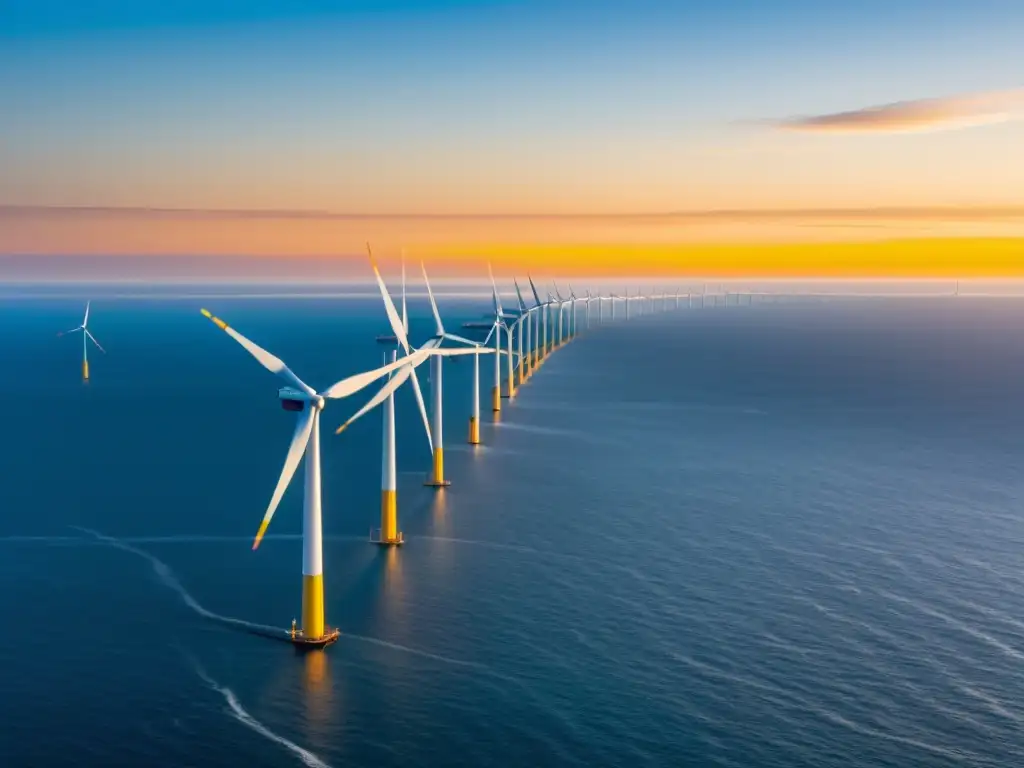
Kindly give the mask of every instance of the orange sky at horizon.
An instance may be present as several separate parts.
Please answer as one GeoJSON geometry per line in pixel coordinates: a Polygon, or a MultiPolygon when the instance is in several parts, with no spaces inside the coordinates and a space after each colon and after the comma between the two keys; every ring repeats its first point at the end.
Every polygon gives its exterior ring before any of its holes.
{"type": "MultiPolygon", "coordinates": [[[[86,272],[91,257],[122,257],[132,259],[125,269],[144,278],[148,274],[147,257],[185,255],[210,259],[210,264],[229,256],[286,261],[293,258],[299,272],[309,260],[338,259],[338,272],[362,275],[367,241],[384,264],[396,264],[404,248],[411,262],[424,258],[440,276],[477,276],[488,259],[499,269],[597,276],[690,275],[750,277],[1007,277],[1024,275],[1024,209],[976,209],[956,212],[949,209],[854,211],[786,211],[712,212],[650,216],[508,217],[375,217],[290,213],[0,209],[0,253],[46,260],[45,256],[75,256],[86,272]]],[[[232,269],[244,271],[245,258],[231,260],[232,269]]]]}

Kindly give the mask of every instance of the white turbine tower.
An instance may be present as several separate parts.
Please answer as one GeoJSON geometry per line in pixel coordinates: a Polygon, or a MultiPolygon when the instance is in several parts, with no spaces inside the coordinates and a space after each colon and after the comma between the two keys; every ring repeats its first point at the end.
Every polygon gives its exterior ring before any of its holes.
{"type": "Polygon", "coordinates": [[[513,279],[518,303],[519,319],[516,324],[520,327],[517,333],[518,340],[519,376],[519,385],[523,384],[530,374],[531,353],[530,346],[532,342],[532,311],[528,310],[523,300],[522,294],[517,281],[513,279]]]}
{"type": "Polygon", "coordinates": [[[531,276],[527,275],[534,297],[537,311],[540,313],[539,321],[537,325],[536,335],[534,370],[538,367],[546,357],[549,351],[548,346],[548,324],[549,306],[550,302],[542,302],[531,276]]]}
{"type": "MultiPolygon", "coordinates": [[[[515,323],[510,324],[506,321],[517,316],[506,312],[501,305],[490,264],[488,264],[489,277],[492,283],[492,297],[495,315],[495,331],[498,335],[495,342],[495,348],[500,355],[500,332],[502,328],[505,332],[507,345],[506,353],[508,357],[507,378],[507,398],[512,399],[515,395],[515,363],[513,351],[513,338],[515,323]]],[[[493,398],[493,408],[495,412],[500,411],[500,365],[496,365],[495,372],[495,392],[493,398]]]]}
{"type": "Polygon", "coordinates": [[[400,366],[421,364],[431,352],[418,352],[412,357],[366,372],[348,377],[318,393],[296,376],[284,362],[243,336],[204,308],[201,313],[239,343],[265,368],[291,384],[280,389],[278,394],[284,409],[297,413],[296,427],[285,459],[284,466],[254,541],[253,550],[258,547],[283,496],[300,462],[305,454],[305,488],[303,508],[303,571],[302,628],[293,637],[293,641],[302,645],[325,645],[337,639],[338,630],[326,627],[324,616],[322,549],[320,446],[319,433],[320,414],[326,400],[349,397],[400,366]]]}
{"type": "Polygon", "coordinates": [[[106,353],[103,348],[87,328],[90,310],[91,301],[87,301],[83,321],[81,325],[75,328],[57,334],[58,337],[78,332],[83,332],[83,344],[82,375],[83,381],[88,382],[89,378],[88,352],[88,341],[92,341],[101,352],[106,353]]]}

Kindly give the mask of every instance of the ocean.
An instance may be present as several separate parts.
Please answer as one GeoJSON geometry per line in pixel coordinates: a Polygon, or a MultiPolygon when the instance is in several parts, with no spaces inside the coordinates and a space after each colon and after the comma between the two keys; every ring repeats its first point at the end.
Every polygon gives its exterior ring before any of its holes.
{"type": "MultiPolygon", "coordinates": [[[[250,547],[283,462],[295,419],[277,401],[278,381],[198,313],[203,305],[280,357],[316,389],[382,362],[374,337],[388,330],[379,298],[249,297],[240,289],[208,297],[163,292],[129,298],[95,288],[89,326],[107,353],[90,350],[91,382],[80,382],[81,341],[55,335],[80,323],[86,297],[69,292],[0,301],[0,390],[4,403],[0,485],[0,764],[6,766],[511,766],[1015,766],[1024,762],[1024,332],[1024,305],[1013,299],[949,298],[810,300],[675,311],[596,327],[553,355],[495,419],[485,408],[481,447],[466,445],[472,362],[444,363],[446,490],[422,486],[431,459],[409,387],[397,395],[400,549],[377,549],[366,540],[379,521],[381,426],[379,410],[336,437],[333,432],[375,389],[327,405],[322,434],[326,619],[344,633],[326,652],[305,653],[248,632],[247,622],[284,628],[301,612],[301,467],[258,552],[250,547]]],[[[488,312],[489,301],[439,297],[449,331],[488,312]]],[[[418,298],[410,305],[415,342],[432,333],[429,308],[418,298]]],[[[482,404],[488,404],[493,364],[484,359],[482,404]]]]}

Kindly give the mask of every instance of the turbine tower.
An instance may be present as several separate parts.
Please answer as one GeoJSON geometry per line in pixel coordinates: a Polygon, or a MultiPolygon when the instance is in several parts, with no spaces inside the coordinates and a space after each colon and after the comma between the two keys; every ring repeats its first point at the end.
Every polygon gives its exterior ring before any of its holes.
{"type": "Polygon", "coordinates": [[[88,341],[91,340],[100,351],[106,353],[103,348],[87,328],[91,301],[87,301],[83,321],[81,325],[75,328],[57,334],[58,337],[78,332],[83,332],[83,345],[82,374],[83,382],[89,382],[88,347],[88,341]]]}
{"type": "MultiPolygon", "coordinates": [[[[497,333],[495,341],[495,349],[500,355],[500,330],[504,329],[506,335],[508,360],[507,381],[507,398],[512,399],[515,395],[515,383],[513,349],[513,336],[515,324],[509,325],[506,320],[515,316],[502,309],[490,263],[488,266],[489,276],[492,283],[492,297],[495,315],[495,329],[497,333]]],[[[492,396],[493,402],[492,407],[495,412],[500,411],[500,365],[496,360],[494,392],[492,396]]]]}
{"type": "Polygon", "coordinates": [[[532,292],[534,296],[536,307],[540,314],[536,332],[537,336],[535,347],[535,351],[534,370],[538,367],[546,357],[548,352],[548,336],[547,332],[548,322],[548,304],[541,301],[537,290],[531,276],[527,275],[532,292]]]}
{"type": "Polygon", "coordinates": [[[521,386],[529,376],[531,356],[530,352],[532,317],[531,311],[526,308],[518,282],[513,278],[517,298],[519,315],[517,323],[519,327],[518,333],[519,383],[521,386]],[[524,330],[525,332],[525,355],[524,352],[524,330]]]}

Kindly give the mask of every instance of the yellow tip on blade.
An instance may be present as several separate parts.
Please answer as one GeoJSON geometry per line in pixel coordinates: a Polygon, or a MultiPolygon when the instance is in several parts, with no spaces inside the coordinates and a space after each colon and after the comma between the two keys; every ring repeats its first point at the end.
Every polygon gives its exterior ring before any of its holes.
{"type": "Polygon", "coordinates": [[[257,549],[266,531],[269,524],[269,520],[264,520],[261,524],[254,541],[252,548],[253,552],[257,549]]]}
{"type": "Polygon", "coordinates": [[[201,309],[201,313],[206,317],[210,319],[213,323],[223,330],[227,329],[227,324],[219,318],[215,316],[206,309],[201,309]]]}
{"type": "Polygon", "coordinates": [[[344,423],[340,426],[337,429],[335,433],[336,435],[340,434],[349,426],[351,422],[350,421],[344,423]]]}

